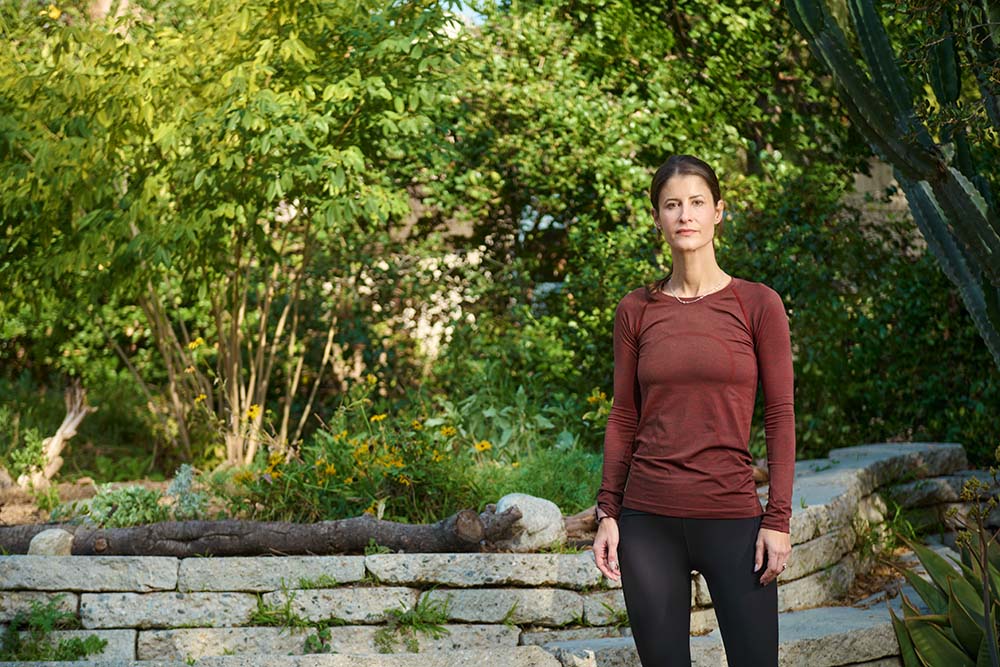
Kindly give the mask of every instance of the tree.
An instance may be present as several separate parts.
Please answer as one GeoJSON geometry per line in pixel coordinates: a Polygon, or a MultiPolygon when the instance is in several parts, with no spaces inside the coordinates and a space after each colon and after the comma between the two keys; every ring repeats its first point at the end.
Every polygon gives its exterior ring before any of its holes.
{"type": "Polygon", "coordinates": [[[889,34],[872,0],[848,0],[852,34],[860,46],[861,60],[857,58],[826,0],[786,0],[786,7],[795,26],[807,40],[815,56],[831,72],[852,119],[875,150],[895,167],[897,178],[906,194],[915,220],[946,275],[955,285],[996,363],[1000,367],[1000,219],[993,194],[996,183],[995,167],[1000,151],[996,137],[1000,127],[1000,50],[1000,12],[994,3],[965,1],[939,4],[931,11],[912,16],[915,25],[937,34],[923,44],[932,55],[921,63],[926,66],[905,71],[901,68],[889,34]],[[924,85],[933,90],[933,104],[944,111],[940,114],[921,112],[924,85]]]}
{"type": "Polygon", "coordinates": [[[152,400],[157,380],[163,384],[165,428],[191,458],[191,426],[202,418],[223,427],[226,460],[235,463],[252,461],[269,420],[274,422],[273,440],[282,448],[300,437],[325,372],[342,375],[353,354],[351,343],[336,339],[342,317],[351,310],[355,283],[366,258],[377,257],[386,239],[386,220],[409,211],[409,201],[397,178],[409,142],[435,144],[425,112],[448,98],[449,74],[463,43],[445,32],[455,21],[441,3],[341,2],[326,0],[293,3],[190,0],[170,4],[162,15],[152,5],[118,21],[86,22],[80,12],[31,14],[19,5],[5,3],[2,28],[9,47],[0,58],[0,197],[6,225],[0,248],[2,292],[14,296],[6,310],[54,296],[65,302],[138,305],[148,328],[160,375],[135,365],[120,340],[122,333],[105,326],[106,336],[152,400]]]}

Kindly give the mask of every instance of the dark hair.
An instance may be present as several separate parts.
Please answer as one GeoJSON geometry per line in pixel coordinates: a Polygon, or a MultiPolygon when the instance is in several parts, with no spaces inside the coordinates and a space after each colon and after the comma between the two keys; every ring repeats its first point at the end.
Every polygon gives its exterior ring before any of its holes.
{"type": "Polygon", "coordinates": [[[712,195],[714,205],[722,198],[718,179],[714,171],[708,164],[696,157],[689,155],[673,155],[658,168],[652,180],[650,191],[650,200],[654,210],[658,209],[659,205],[658,198],[663,187],[670,178],[676,175],[693,175],[701,177],[707,184],[712,195]]]}

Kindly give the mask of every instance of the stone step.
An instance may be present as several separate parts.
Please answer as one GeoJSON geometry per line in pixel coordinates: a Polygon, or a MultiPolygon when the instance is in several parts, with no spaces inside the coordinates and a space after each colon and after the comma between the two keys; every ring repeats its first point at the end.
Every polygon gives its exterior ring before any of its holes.
{"type": "MultiPolygon", "coordinates": [[[[886,604],[883,600],[866,609],[846,606],[829,606],[779,614],[779,664],[783,667],[839,667],[849,665],[881,666],[899,665],[898,648],[886,604]]],[[[542,646],[558,658],[563,667],[641,667],[632,637],[609,638],[550,642],[542,646]]],[[[727,664],[719,630],[715,630],[707,635],[691,638],[692,667],[723,667],[727,664]]],[[[899,598],[889,601],[896,613],[901,613],[899,598]]]]}
{"type": "MultiPolygon", "coordinates": [[[[538,633],[528,638],[532,643],[519,646],[496,646],[462,650],[439,640],[421,641],[421,651],[384,654],[356,650],[335,654],[281,655],[269,651],[287,651],[286,642],[279,641],[273,646],[247,646],[250,652],[240,655],[206,656],[190,662],[178,659],[127,660],[117,659],[78,662],[73,664],[94,667],[179,667],[192,664],[202,667],[439,667],[469,667],[473,665],[506,667],[641,667],[633,639],[629,636],[601,637],[539,643],[546,633],[538,633]]],[[[779,614],[779,664],[783,667],[887,667],[900,665],[897,646],[885,600],[868,599],[869,607],[829,606],[779,614]]],[[[727,664],[719,630],[706,635],[691,637],[692,667],[723,667],[727,664]]],[[[25,667],[57,666],[65,663],[35,663],[19,663],[25,667]]],[[[900,603],[898,596],[888,602],[899,615],[900,603]]]]}
{"type": "Polygon", "coordinates": [[[539,646],[516,646],[518,647],[471,650],[431,651],[424,653],[373,654],[329,654],[294,656],[267,654],[204,657],[191,662],[180,660],[163,660],[143,661],[117,660],[85,661],[69,663],[61,662],[42,662],[14,663],[0,662],[1,666],[42,667],[64,667],[68,664],[78,667],[185,667],[192,665],[198,667],[469,667],[478,666],[517,667],[561,667],[559,660],[539,646]]]}

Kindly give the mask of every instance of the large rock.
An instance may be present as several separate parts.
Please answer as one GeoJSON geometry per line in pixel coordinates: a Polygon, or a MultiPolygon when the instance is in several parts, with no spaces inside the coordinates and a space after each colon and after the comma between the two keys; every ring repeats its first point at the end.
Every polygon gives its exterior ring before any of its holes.
{"type": "Polygon", "coordinates": [[[447,612],[449,620],[468,622],[530,624],[546,626],[558,626],[583,619],[583,598],[579,593],[560,589],[544,588],[524,589],[492,588],[488,589],[436,589],[422,593],[421,602],[426,598],[439,603],[447,601],[447,612]]]}
{"type": "Polygon", "coordinates": [[[454,587],[466,587],[500,585],[535,586],[553,586],[580,589],[596,586],[603,578],[595,563],[592,550],[578,554],[518,554],[496,553],[442,554],[383,554],[367,556],[364,561],[367,568],[382,583],[425,585],[439,584],[454,587]]]}
{"type": "Polygon", "coordinates": [[[278,557],[187,558],[180,562],[177,588],[182,591],[238,591],[267,592],[281,589],[324,588],[361,580],[365,573],[365,556],[289,556],[278,557]]]}
{"type": "MultiPolygon", "coordinates": [[[[137,651],[139,660],[200,658],[204,656],[231,655],[302,654],[308,637],[316,635],[315,628],[238,627],[234,628],[205,628],[143,631],[139,634],[137,651]]],[[[416,632],[413,636],[420,652],[480,648],[514,647],[518,644],[518,628],[502,625],[463,625],[443,625],[446,633],[436,638],[427,633],[416,632]]],[[[372,626],[335,626],[329,628],[329,637],[325,642],[331,653],[379,653],[381,648],[375,639],[380,628],[372,626]]],[[[401,640],[395,646],[400,652],[407,649],[401,640]]]]}
{"type": "Polygon", "coordinates": [[[29,544],[28,555],[50,556],[70,556],[72,553],[73,534],[63,529],[49,529],[36,534],[31,540],[29,544]]]}
{"type": "Polygon", "coordinates": [[[846,525],[839,529],[795,546],[789,558],[789,567],[779,576],[779,584],[785,585],[789,582],[813,573],[839,562],[854,546],[855,540],[855,531],[850,525],[846,525]]]}
{"type": "Polygon", "coordinates": [[[173,590],[177,583],[178,559],[162,557],[104,556],[51,556],[13,555],[0,557],[0,590],[91,591],[138,591],[173,590]]]}
{"type": "Polygon", "coordinates": [[[379,623],[385,621],[387,609],[410,610],[416,601],[419,591],[413,588],[380,586],[378,587],[344,587],[332,589],[298,590],[273,592],[263,595],[264,603],[273,607],[283,607],[289,598],[292,612],[311,621],[335,619],[352,623],[379,623]]]}
{"type": "Polygon", "coordinates": [[[564,543],[566,539],[566,532],[562,514],[558,506],[548,500],[520,493],[513,493],[503,497],[497,502],[496,511],[499,514],[516,505],[523,516],[513,526],[514,533],[511,539],[498,542],[497,548],[520,552],[531,552],[547,547],[564,543]]]}
{"type": "Polygon", "coordinates": [[[246,624],[257,607],[256,596],[244,593],[187,593],[171,592],[142,594],[130,593],[108,593],[92,594],[86,593],[81,596],[80,614],[84,628],[163,628],[189,626],[229,626],[246,624]]]}

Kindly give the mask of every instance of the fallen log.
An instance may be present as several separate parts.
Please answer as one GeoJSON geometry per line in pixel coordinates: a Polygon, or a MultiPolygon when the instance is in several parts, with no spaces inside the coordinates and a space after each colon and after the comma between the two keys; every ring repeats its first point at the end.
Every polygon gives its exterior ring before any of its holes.
{"type": "Polygon", "coordinates": [[[45,530],[59,527],[73,534],[72,555],[115,555],[188,557],[197,556],[316,555],[363,553],[372,539],[378,545],[395,551],[422,553],[488,551],[494,542],[510,537],[513,525],[522,515],[517,508],[513,507],[500,514],[488,509],[481,514],[467,508],[434,524],[406,524],[380,520],[367,514],[358,517],[308,524],[232,520],[167,522],[124,528],[95,528],[81,525],[47,524],[0,526],[0,551],[10,554],[27,554],[32,537],[45,530]]]}

